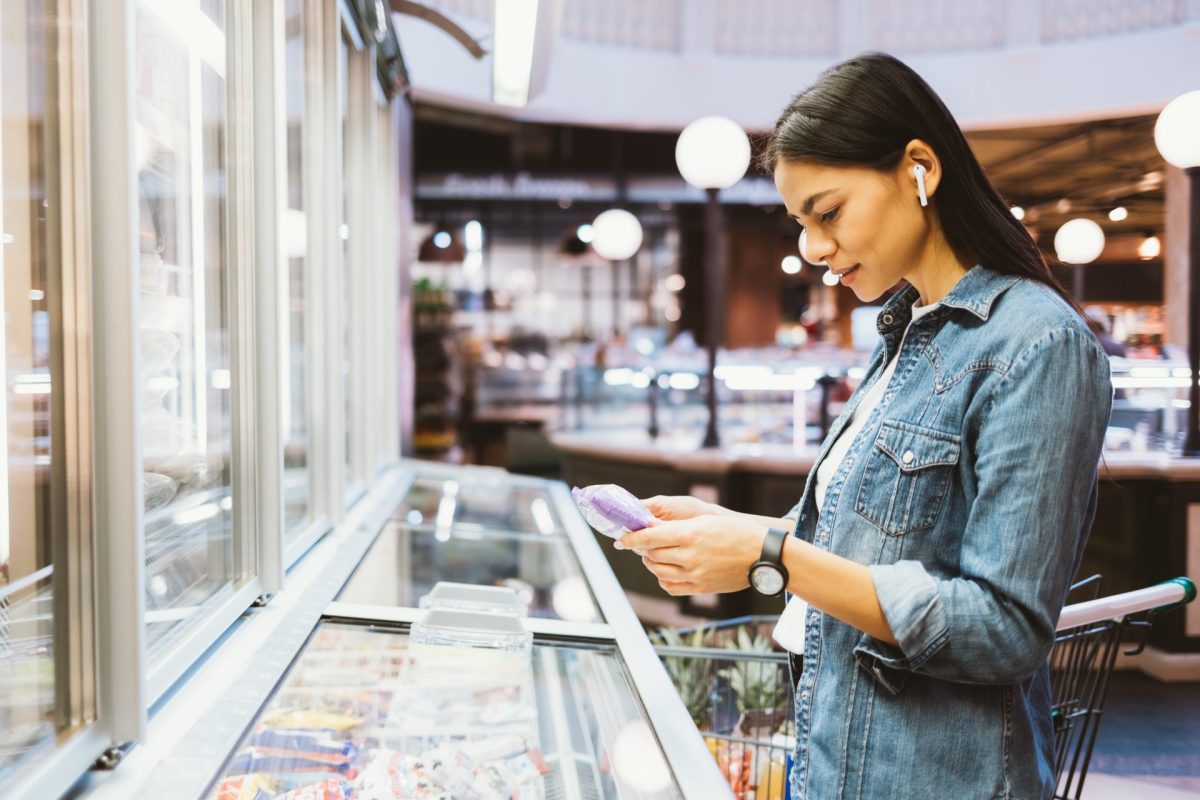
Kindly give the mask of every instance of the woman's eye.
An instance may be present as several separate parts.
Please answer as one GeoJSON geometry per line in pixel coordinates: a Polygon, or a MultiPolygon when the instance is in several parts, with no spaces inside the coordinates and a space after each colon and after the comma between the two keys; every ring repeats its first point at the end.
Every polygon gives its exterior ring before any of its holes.
{"type": "Polygon", "coordinates": [[[823,214],[821,219],[825,223],[831,223],[836,220],[840,212],[840,207],[836,208],[823,214]]]}

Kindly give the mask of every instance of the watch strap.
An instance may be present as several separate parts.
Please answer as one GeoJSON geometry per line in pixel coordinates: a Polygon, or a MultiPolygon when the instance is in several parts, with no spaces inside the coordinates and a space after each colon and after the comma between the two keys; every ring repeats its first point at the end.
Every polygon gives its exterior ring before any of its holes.
{"type": "Polygon", "coordinates": [[[782,551],[786,540],[789,535],[786,531],[776,528],[768,528],[763,544],[760,560],[772,563],[778,565],[782,563],[782,551]]]}

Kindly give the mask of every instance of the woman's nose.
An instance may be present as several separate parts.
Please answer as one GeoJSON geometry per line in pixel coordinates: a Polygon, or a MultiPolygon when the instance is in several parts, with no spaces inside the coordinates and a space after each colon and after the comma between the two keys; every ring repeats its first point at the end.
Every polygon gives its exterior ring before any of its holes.
{"type": "Polygon", "coordinates": [[[828,259],[836,249],[833,244],[832,239],[818,236],[810,238],[806,228],[800,235],[799,247],[801,255],[808,263],[819,266],[827,266],[828,259]]]}

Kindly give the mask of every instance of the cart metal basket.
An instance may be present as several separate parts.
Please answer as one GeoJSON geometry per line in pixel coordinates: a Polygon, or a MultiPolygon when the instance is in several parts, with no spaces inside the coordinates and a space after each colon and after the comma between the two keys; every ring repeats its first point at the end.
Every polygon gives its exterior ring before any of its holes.
{"type": "MultiPolygon", "coordinates": [[[[775,646],[770,634],[778,617],[744,617],[698,627],[655,633],[656,649],[738,800],[786,800],[791,795],[788,781],[795,742],[793,688],[788,668],[789,654],[775,646]]],[[[1126,654],[1140,654],[1156,614],[1190,603],[1197,593],[1192,581],[1182,577],[1146,589],[1100,598],[1100,576],[1094,576],[1072,586],[1069,600],[1090,595],[1090,599],[1063,607],[1050,657],[1053,720],[1056,737],[1056,768],[1059,777],[1054,797],[1063,800],[1080,799],[1101,720],[1110,676],[1123,643],[1131,645],[1126,654]]]]}

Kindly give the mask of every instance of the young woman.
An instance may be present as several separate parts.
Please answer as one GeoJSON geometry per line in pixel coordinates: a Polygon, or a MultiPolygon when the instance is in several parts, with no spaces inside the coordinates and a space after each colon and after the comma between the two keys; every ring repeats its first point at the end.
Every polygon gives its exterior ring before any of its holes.
{"type": "Polygon", "coordinates": [[[807,260],[825,264],[863,301],[874,301],[899,284],[877,317],[880,338],[863,379],[821,448],[799,503],[782,519],[741,514],[687,497],[655,497],[645,503],[663,523],[625,537],[618,545],[637,551],[666,590],[675,595],[755,589],[791,597],[775,636],[804,657],[793,661],[798,742],[792,777],[793,798],[1049,798],[1055,783],[1047,659],[1059,615],[1096,511],[1098,461],[1112,401],[1108,359],[1074,304],[1056,283],[1035,245],[982,171],[956,122],[932,89],[909,67],[887,55],[865,55],[834,66],[792,101],[780,117],[764,157],[789,213],[803,227],[807,260]]]}

